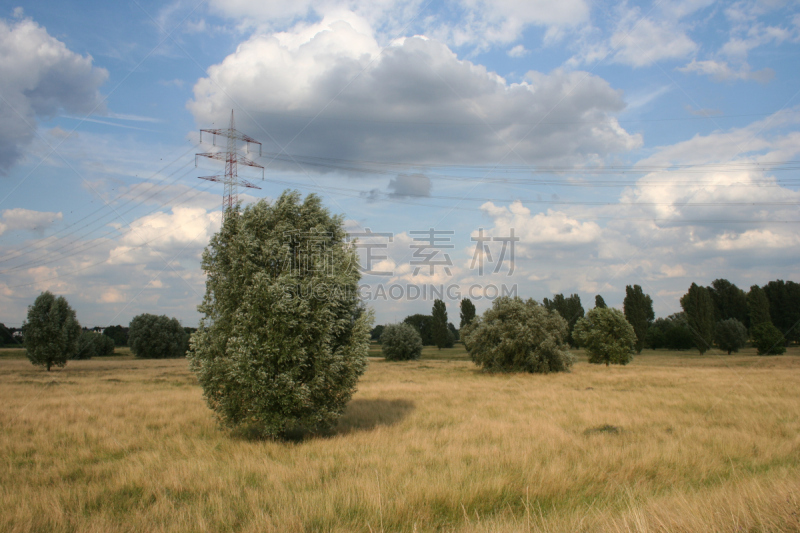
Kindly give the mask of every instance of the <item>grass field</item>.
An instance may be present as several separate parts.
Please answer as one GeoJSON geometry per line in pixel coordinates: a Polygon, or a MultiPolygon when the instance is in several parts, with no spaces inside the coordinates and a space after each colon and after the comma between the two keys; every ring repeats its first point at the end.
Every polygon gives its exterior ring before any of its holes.
{"type": "Polygon", "coordinates": [[[450,352],[426,349],[423,360],[396,364],[373,358],[334,436],[293,443],[248,441],[218,427],[185,360],[137,360],[127,355],[72,362],[48,373],[14,354],[0,354],[0,530],[53,532],[182,531],[459,531],[552,531],[721,532],[800,531],[800,351],[794,347],[783,357],[697,355],[647,351],[627,367],[590,366],[581,355],[572,373],[556,375],[490,375],[479,373],[458,346],[450,352]]]}

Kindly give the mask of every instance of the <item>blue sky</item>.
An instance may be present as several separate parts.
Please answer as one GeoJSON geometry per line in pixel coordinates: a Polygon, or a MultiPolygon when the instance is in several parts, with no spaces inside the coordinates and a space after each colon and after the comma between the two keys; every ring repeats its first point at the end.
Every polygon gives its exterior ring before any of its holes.
{"type": "MultiPolygon", "coordinates": [[[[800,279],[798,170],[800,166],[800,5],[796,2],[715,2],[707,0],[646,3],[595,3],[583,1],[293,1],[218,0],[163,3],[138,0],[117,3],[64,1],[0,4],[0,322],[19,327],[29,305],[43,289],[66,296],[85,326],[125,324],[142,311],[177,317],[187,326],[196,325],[205,282],[198,258],[219,224],[222,186],[196,177],[222,172],[212,161],[195,166],[194,153],[210,150],[198,137],[198,128],[225,127],[233,108],[238,129],[263,142],[265,174],[245,168],[239,174],[262,188],[239,191],[244,202],[275,198],[287,187],[320,194],[332,212],[345,214],[350,231],[389,233],[363,242],[376,244],[372,269],[391,275],[364,275],[365,292],[381,324],[431,309],[430,287],[451,287],[447,303],[451,321],[458,323],[458,297],[502,286],[538,300],[556,293],[579,293],[587,310],[600,293],[609,305],[621,306],[626,284],[639,284],[653,299],[659,317],[680,311],[678,300],[691,284],[726,278],[744,288],[774,279],[800,279]],[[415,238],[432,227],[449,247],[415,251],[415,238]],[[503,240],[475,241],[480,235],[501,238],[512,235],[520,238],[500,262],[503,240]],[[411,286],[427,288],[428,297],[407,298],[411,286]],[[443,265],[415,269],[426,255],[443,265]]],[[[481,311],[490,303],[483,297],[475,303],[481,311]]]]}

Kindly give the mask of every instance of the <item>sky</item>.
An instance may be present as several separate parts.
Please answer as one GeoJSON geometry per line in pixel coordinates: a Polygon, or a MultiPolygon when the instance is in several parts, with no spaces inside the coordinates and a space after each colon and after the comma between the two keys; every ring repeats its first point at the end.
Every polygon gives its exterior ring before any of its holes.
{"type": "Polygon", "coordinates": [[[361,256],[363,301],[375,310],[377,324],[396,322],[413,313],[429,313],[435,297],[446,300],[450,320],[458,325],[459,299],[470,296],[481,313],[497,295],[512,294],[540,301],[557,293],[578,294],[588,311],[599,293],[610,306],[621,308],[626,285],[641,285],[661,317],[680,311],[679,299],[693,282],[703,285],[724,277],[744,289],[776,279],[800,279],[800,2],[667,0],[652,3],[524,0],[329,0],[196,0],[110,2],[62,0],[0,4],[0,323],[19,328],[35,298],[45,289],[67,298],[83,326],[125,325],[139,313],[175,316],[186,326],[197,326],[205,284],[201,254],[220,224],[223,185],[198,178],[224,172],[221,163],[194,155],[217,150],[198,129],[227,128],[233,110],[237,129],[263,144],[246,154],[265,169],[240,167],[239,176],[261,188],[239,188],[241,202],[273,201],[286,189],[318,194],[332,214],[341,214],[361,256]]]}

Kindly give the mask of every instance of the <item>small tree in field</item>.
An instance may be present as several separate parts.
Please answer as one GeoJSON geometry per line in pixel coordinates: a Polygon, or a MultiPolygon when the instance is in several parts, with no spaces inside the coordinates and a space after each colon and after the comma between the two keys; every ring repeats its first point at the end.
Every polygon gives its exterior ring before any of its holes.
{"type": "Polygon", "coordinates": [[[76,318],[75,312],[63,296],[56,297],[48,291],[44,291],[35,301],[33,305],[28,307],[27,321],[23,324],[24,342],[28,359],[35,365],[45,366],[48,372],[52,366],[65,366],[67,361],[77,352],[78,340],[81,334],[81,327],[76,318]]]}
{"type": "Polygon", "coordinates": [[[729,319],[723,320],[717,322],[715,333],[715,342],[720,349],[726,351],[729,355],[733,352],[738,352],[740,348],[744,346],[749,338],[747,329],[743,323],[733,317],[729,319]]]}
{"type": "Polygon", "coordinates": [[[347,239],[343,216],[332,216],[313,193],[302,201],[298,192],[285,192],[272,204],[263,200],[246,207],[240,215],[237,209],[228,210],[220,231],[214,235],[204,253],[202,266],[207,275],[206,294],[198,309],[203,315],[198,330],[191,336],[190,367],[197,375],[208,403],[226,425],[270,437],[284,437],[295,431],[328,429],[344,411],[366,366],[372,315],[360,305],[358,289],[359,274],[357,249],[347,239]]]}
{"type": "Polygon", "coordinates": [[[782,333],[770,322],[762,322],[752,328],[752,335],[754,344],[756,347],[759,355],[780,355],[786,352],[785,339],[782,333]]]}
{"type": "Polygon", "coordinates": [[[423,345],[421,337],[416,328],[409,324],[405,323],[391,324],[385,327],[381,336],[381,349],[384,356],[387,360],[394,361],[416,360],[420,358],[423,345]]]}
{"type": "Polygon", "coordinates": [[[596,307],[588,312],[587,316],[577,322],[573,334],[581,345],[590,353],[589,362],[596,364],[615,364],[626,365],[633,359],[632,350],[635,346],[637,339],[634,329],[626,319],[624,314],[617,309],[596,307]]]}
{"type": "Polygon", "coordinates": [[[132,352],[136,357],[145,358],[175,358],[184,357],[186,353],[186,341],[187,335],[177,318],[170,318],[165,315],[158,316],[150,314],[142,314],[133,318],[130,324],[128,342],[132,352]]]}
{"type": "Polygon", "coordinates": [[[462,333],[462,339],[473,361],[487,371],[498,372],[521,371],[539,373],[566,371],[570,370],[574,360],[566,345],[569,332],[568,323],[555,311],[550,311],[531,299],[524,301],[518,297],[503,296],[495,299],[491,307],[480,318],[476,318],[462,333]]]}
{"type": "Polygon", "coordinates": [[[115,343],[111,337],[95,332],[88,331],[82,333],[78,340],[78,347],[77,352],[73,355],[72,359],[89,359],[96,356],[102,356],[114,354],[115,343]]]}

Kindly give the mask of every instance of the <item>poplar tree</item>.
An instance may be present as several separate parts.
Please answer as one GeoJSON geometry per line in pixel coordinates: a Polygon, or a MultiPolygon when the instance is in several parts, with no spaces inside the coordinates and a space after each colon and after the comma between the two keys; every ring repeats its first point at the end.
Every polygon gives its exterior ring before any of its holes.
{"type": "Polygon", "coordinates": [[[454,342],[453,336],[448,327],[448,317],[445,303],[439,299],[435,299],[432,311],[432,334],[434,343],[439,350],[446,347],[452,347],[454,342]]]}
{"type": "Polygon", "coordinates": [[[763,323],[772,323],[770,315],[770,307],[769,302],[765,293],[758,285],[752,285],[747,296],[747,305],[750,323],[750,327],[753,328],[763,323]]]}
{"type": "Polygon", "coordinates": [[[607,306],[602,296],[598,294],[598,295],[595,296],[595,308],[599,308],[603,309],[608,307],[607,306]]]}
{"type": "Polygon", "coordinates": [[[687,323],[700,354],[704,354],[711,347],[714,340],[715,328],[715,310],[713,302],[709,292],[707,288],[692,283],[687,293],[681,298],[680,302],[685,314],[687,323]]]}
{"type": "Polygon", "coordinates": [[[636,337],[635,349],[637,353],[640,353],[644,346],[647,332],[655,317],[653,309],[653,303],[649,295],[644,294],[642,288],[638,285],[630,286],[629,284],[626,288],[626,295],[623,303],[624,309],[624,315],[626,319],[633,327],[636,337]]]}
{"type": "Polygon", "coordinates": [[[475,318],[476,314],[476,310],[475,306],[472,301],[468,298],[463,298],[460,303],[460,321],[459,330],[470,324],[475,318]]]}

